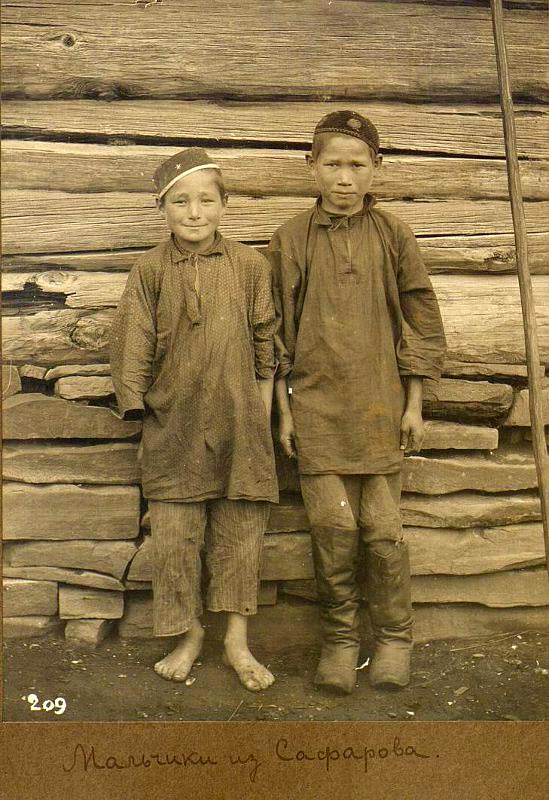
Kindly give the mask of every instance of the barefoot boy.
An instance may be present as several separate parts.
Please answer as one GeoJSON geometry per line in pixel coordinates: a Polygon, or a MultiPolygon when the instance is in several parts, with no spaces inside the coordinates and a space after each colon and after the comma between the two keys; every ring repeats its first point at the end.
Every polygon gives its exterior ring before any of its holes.
{"type": "Polygon", "coordinates": [[[223,238],[217,229],[227,201],[220,171],[202,148],[191,148],[175,155],[158,167],[154,177],[158,205],[172,235],[139,258],[129,277],[113,326],[111,364],[119,409],[124,418],[143,418],[142,451],[142,486],[149,504],[154,552],[154,634],[179,638],[174,650],[154,666],[157,673],[168,680],[185,681],[203,643],[200,549],[206,532],[206,560],[210,577],[206,607],[211,611],[228,611],[224,658],[248,690],[266,689],[275,679],[251,654],[247,644],[247,616],[256,613],[260,554],[270,502],[277,502],[278,496],[269,420],[274,369],[274,315],[268,262],[253,249],[223,238]]]}
{"type": "Polygon", "coordinates": [[[412,629],[408,551],[403,539],[399,510],[402,453],[420,449],[423,437],[422,408],[422,379],[439,377],[445,341],[437,302],[411,230],[399,218],[377,208],[368,192],[380,163],[378,131],[370,121],[351,111],[338,111],[324,116],[315,129],[311,154],[307,158],[321,196],[315,206],[287,222],[275,233],[267,253],[274,268],[275,302],[280,323],[276,338],[280,365],[275,387],[280,416],[280,439],[287,455],[297,457],[304,501],[311,525],[313,552],[324,640],[314,683],[349,694],[354,687],[360,639],[358,570],[365,576],[371,619],[375,637],[375,651],[369,670],[370,683],[377,687],[400,687],[408,684],[412,629]]]}

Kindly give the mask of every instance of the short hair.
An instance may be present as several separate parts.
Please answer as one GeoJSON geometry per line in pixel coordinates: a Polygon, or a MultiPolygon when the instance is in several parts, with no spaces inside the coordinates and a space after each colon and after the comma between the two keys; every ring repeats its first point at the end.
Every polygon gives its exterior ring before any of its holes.
{"type": "MultiPolygon", "coordinates": [[[[212,169],[211,172],[213,172],[216,185],[220,195],[222,201],[226,200],[227,194],[223,176],[220,170],[216,169],[212,169]]],[[[162,209],[165,203],[166,193],[158,201],[158,208],[162,209]]]]}
{"type": "MultiPolygon", "coordinates": [[[[345,136],[347,134],[337,131],[327,131],[323,132],[320,132],[314,135],[312,143],[311,152],[313,159],[317,158],[330,139],[341,136],[345,136]]],[[[370,152],[372,160],[375,160],[378,154],[374,150],[367,142],[364,142],[368,148],[370,152]]],[[[351,138],[357,138],[356,136],[351,138]]]]}

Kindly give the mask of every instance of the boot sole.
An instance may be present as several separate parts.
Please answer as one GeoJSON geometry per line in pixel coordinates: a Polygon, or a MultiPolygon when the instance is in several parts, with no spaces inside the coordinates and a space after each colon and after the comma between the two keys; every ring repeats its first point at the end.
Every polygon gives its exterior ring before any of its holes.
{"type": "Polygon", "coordinates": [[[396,691],[404,689],[405,687],[409,685],[409,680],[405,683],[398,683],[391,681],[386,680],[374,683],[370,682],[370,684],[373,688],[377,690],[388,691],[396,691]]]}
{"type": "Polygon", "coordinates": [[[350,688],[337,684],[335,684],[323,679],[319,679],[315,678],[313,681],[314,687],[328,691],[333,694],[342,695],[350,695],[354,690],[355,684],[350,688]]]}

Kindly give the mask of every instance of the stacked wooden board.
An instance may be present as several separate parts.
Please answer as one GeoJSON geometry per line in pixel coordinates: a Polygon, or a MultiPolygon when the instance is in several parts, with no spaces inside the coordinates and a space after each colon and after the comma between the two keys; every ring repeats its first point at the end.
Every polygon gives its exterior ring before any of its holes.
{"type": "MultiPolygon", "coordinates": [[[[411,555],[419,638],[473,635],[505,630],[549,628],[549,591],[543,565],[543,540],[531,447],[523,337],[489,9],[477,2],[273,2],[153,3],[37,0],[34,4],[11,2],[4,9],[3,283],[4,513],[4,634],[25,637],[63,629],[70,640],[97,643],[114,629],[125,637],[151,635],[151,545],[136,458],[140,426],[115,418],[108,361],[109,327],[134,258],[165,234],[152,194],[151,174],[158,162],[185,146],[205,144],[223,169],[231,197],[222,232],[261,249],[280,222],[313,203],[314,189],[304,158],[315,122],[331,108],[353,108],[373,118],[380,132],[385,160],[374,189],[383,207],[403,217],[414,229],[439,299],[450,349],[442,382],[425,384],[425,414],[430,420],[423,454],[406,460],[402,508],[411,555]]],[[[549,149],[543,3],[512,1],[505,15],[516,103],[517,129],[543,372],[549,363],[549,149]]],[[[308,522],[292,466],[278,453],[281,505],[273,509],[265,544],[260,601],[284,617],[315,602],[308,522]]],[[[549,380],[545,420],[549,426],[549,380]]]]}

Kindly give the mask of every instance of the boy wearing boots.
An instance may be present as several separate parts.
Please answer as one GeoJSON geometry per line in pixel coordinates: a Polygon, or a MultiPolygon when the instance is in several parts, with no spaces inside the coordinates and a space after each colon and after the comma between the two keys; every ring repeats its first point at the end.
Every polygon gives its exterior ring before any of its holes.
{"type": "Polygon", "coordinates": [[[304,503],[310,520],[314,561],[324,642],[314,684],[349,694],[354,689],[359,651],[359,575],[364,577],[376,646],[369,670],[370,683],[376,688],[399,688],[409,683],[412,642],[412,614],[408,549],[403,539],[399,505],[403,454],[421,449],[423,437],[422,404],[422,378],[439,378],[446,344],[438,304],[413,234],[404,221],[377,207],[369,190],[381,162],[378,133],[371,121],[352,111],[336,111],[322,118],[314,130],[312,152],[306,158],[321,195],[315,205],[282,225],[272,239],[267,254],[272,265],[278,328],[275,338],[279,363],[275,387],[279,414],[281,443],[288,457],[297,457],[304,503]]]}

